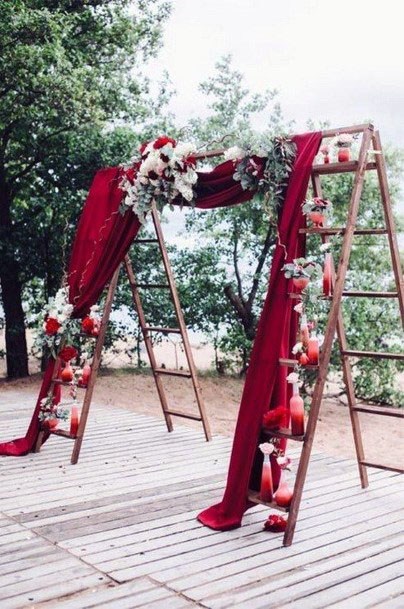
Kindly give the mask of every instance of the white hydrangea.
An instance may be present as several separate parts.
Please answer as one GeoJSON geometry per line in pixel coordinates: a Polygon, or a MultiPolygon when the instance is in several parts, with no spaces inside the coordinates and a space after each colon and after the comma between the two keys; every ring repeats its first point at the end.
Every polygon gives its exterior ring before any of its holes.
{"type": "Polygon", "coordinates": [[[238,146],[236,145],[227,149],[224,153],[224,159],[227,160],[237,161],[245,157],[247,153],[245,153],[247,152],[238,146]]]}

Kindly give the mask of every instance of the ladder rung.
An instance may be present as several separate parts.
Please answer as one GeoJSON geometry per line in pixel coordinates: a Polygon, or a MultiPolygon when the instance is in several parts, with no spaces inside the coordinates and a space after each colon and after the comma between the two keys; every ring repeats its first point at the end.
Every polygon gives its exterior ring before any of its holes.
{"type": "Polygon", "coordinates": [[[342,350],[340,354],[347,356],[368,358],[383,359],[391,359],[404,360],[404,354],[391,353],[387,352],[383,353],[382,352],[362,351],[346,350],[342,350]]]}
{"type": "Polygon", "coordinates": [[[161,327],[145,326],[143,329],[147,331],[159,332],[166,333],[174,333],[181,334],[181,330],[178,328],[167,328],[161,327]]]}
{"type": "Polygon", "coordinates": [[[76,436],[65,430],[53,429],[54,430],[49,430],[49,432],[51,435],[55,435],[63,437],[70,439],[76,439],[76,436]]]}
{"type": "Polygon", "coordinates": [[[286,428],[281,428],[276,430],[265,427],[262,427],[262,431],[265,435],[280,438],[284,438],[296,441],[304,441],[305,437],[304,435],[292,435],[291,430],[286,428]]]}
{"type": "Polygon", "coordinates": [[[191,374],[189,371],[181,370],[177,370],[162,368],[157,368],[153,370],[155,373],[160,374],[175,376],[190,378],[191,378],[191,374]]]}
{"type": "Polygon", "coordinates": [[[343,291],[342,295],[350,297],[358,297],[381,298],[394,298],[398,297],[398,292],[389,292],[367,291],[343,291]]]}
{"type": "MultiPolygon", "coordinates": [[[[336,162],[338,163],[333,163],[313,165],[312,169],[312,173],[317,174],[324,174],[322,175],[331,174],[344,173],[349,172],[353,172],[357,171],[358,167],[358,161],[354,160],[353,161],[343,162],[345,163],[336,162]]],[[[378,167],[375,162],[368,162],[365,168],[367,170],[374,170],[378,167]]]]}
{"type": "MultiPolygon", "coordinates": [[[[285,358],[279,358],[278,362],[281,366],[285,366],[291,368],[293,368],[299,364],[298,360],[285,358]]],[[[305,369],[318,369],[318,365],[315,365],[309,364],[304,366],[305,369]]]]}
{"type": "Polygon", "coordinates": [[[150,238],[151,239],[138,239],[134,240],[135,245],[136,244],[138,243],[142,244],[157,243],[159,242],[158,239],[154,239],[150,238]]]}
{"type": "Polygon", "coordinates": [[[391,471],[399,473],[404,473],[404,469],[398,467],[394,465],[390,465],[378,464],[370,462],[364,460],[360,460],[359,463],[364,466],[374,468],[391,471]]]}
{"type": "Polygon", "coordinates": [[[200,416],[181,412],[182,411],[170,410],[164,410],[165,414],[170,414],[168,415],[176,416],[189,419],[198,421],[202,421],[202,419],[200,416]]]}
{"type": "Polygon", "coordinates": [[[168,284],[146,284],[133,283],[129,284],[133,287],[138,288],[150,288],[148,289],[161,288],[170,289],[170,285],[168,284]]]}
{"type": "MultiPolygon", "coordinates": [[[[346,231],[346,227],[336,228],[309,227],[299,229],[299,234],[309,234],[332,235],[343,235],[346,231]]],[[[370,229],[355,229],[354,232],[355,235],[381,235],[388,234],[387,229],[380,228],[376,228],[370,229]]]]}
{"type": "Polygon", "coordinates": [[[252,502],[253,503],[264,505],[271,508],[281,511],[285,512],[289,512],[289,508],[286,508],[278,506],[274,501],[272,502],[266,502],[261,500],[259,495],[260,495],[259,491],[248,490],[248,500],[252,502]]]}
{"type": "Polygon", "coordinates": [[[77,387],[79,389],[86,389],[88,385],[84,385],[71,382],[67,382],[60,380],[62,379],[55,378],[57,379],[52,379],[52,383],[64,386],[72,387],[73,386],[77,387]]]}
{"type": "Polygon", "coordinates": [[[387,416],[399,418],[404,418],[404,409],[396,408],[392,408],[376,406],[365,406],[357,405],[351,409],[360,412],[379,415],[383,416],[387,416]]]}

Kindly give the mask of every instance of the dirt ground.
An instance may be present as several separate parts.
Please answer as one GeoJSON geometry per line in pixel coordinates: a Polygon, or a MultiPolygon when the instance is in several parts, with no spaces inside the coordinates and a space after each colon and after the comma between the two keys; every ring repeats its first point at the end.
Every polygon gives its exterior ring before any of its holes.
{"type": "MultiPolygon", "coordinates": [[[[97,382],[94,398],[96,402],[124,408],[129,410],[162,418],[161,410],[152,376],[146,372],[141,374],[119,370],[109,370],[102,373],[97,382]]],[[[232,436],[234,432],[243,385],[243,381],[233,378],[225,378],[202,375],[200,379],[207,412],[213,434],[232,436]]],[[[380,463],[404,465],[403,441],[404,437],[404,426],[402,421],[390,417],[362,414],[360,418],[364,441],[366,458],[380,463]]],[[[338,455],[344,457],[355,457],[348,407],[335,399],[325,399],[322,405],[315,438],[315,450],[331,455],[338,455]]],[[[180,410],[196,413],[196,405],[190,379],[172,378],[164,379],[171,407],[180,410]]],[[[7,403],[7,391],[19,389],[22,394],[33,396],[40,383],[40,375],[35,375],[22,381],[0,382],[0,409],[6,408],[7,403]]],[[[200,423],[181,419],[174,419],[174,424],[188,425],[202,430],[200,423]]]]}

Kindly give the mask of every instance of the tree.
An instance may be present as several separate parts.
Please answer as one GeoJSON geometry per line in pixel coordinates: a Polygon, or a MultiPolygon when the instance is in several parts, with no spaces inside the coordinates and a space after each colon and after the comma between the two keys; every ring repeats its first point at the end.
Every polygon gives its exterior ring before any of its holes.
{"type": "Polygon", "coordinates": [[[141,65],[154,54],[160,45],[161,28],[169,13],[169,4],[161,0],[58,0],[5,0],[0,7],[0,207],[0,283],[6,326],[6,345],[8,377],[18,377],[28,374],[22,293],[22,287],[30,276],[46,278],[47,289],[54,290],[60,275],[60,268],[55,269],[61,248],[62,239],[53,239],[58,230],[60,235],[75,223],[79,201],[102,157],[114,160],[124,140],[127,151],[128,140],[135,140],[136,136],[123,129],[111,134],[113,127],[129,121],[134,124],[146,121],[152,108],[148,99],[148,83],[134,66],[141,65]],[[114,149],[109,157],[105,140],[114,149]],[[36,265],[39,259],[42,263],[39,270],[36,265]],[[47,264],[54,255],[54,264],[47,264]]]}

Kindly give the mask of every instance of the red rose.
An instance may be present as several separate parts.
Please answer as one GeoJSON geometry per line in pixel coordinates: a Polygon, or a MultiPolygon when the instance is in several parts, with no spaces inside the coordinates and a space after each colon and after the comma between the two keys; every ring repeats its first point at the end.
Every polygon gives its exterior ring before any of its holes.
{"type": "Polygon", "coordinates": [[[82,320],[81,324],[81,328],[84,333],[88,334],[92,334],[94,329],[94,321],[91,317],[87,316],[82,320]]]}
{"type": "Polygon", "coordinates": [[[277,406],[277,407],[267,412],[263,416],[263,425],[268,428],[272,429],[276,429],[280,427],[284,427],[287,425],[288,415],[288,409],[283,406],[277,406]]]}
{"type": "Polygon", "coordinates": [[[78,352],[77,351],[73,346],[66,346],[60,351],[59,356],[64,362],[68,362],[76,357],[78,352]]]}
{"type": "Polygon", "coordinates": [[[196,166],[196,160],[195,156],[188,156],[186,160],[186,165],[188,165],[194,167],[196,166]]]}
{"type": "Polygon", "coordinates": [[[61,325],[57,319],[51,317],[47,317],[49,318],[45,321],[45,331],[47,335],[55,335],[58,331],[61,326],[61,325]]]}
{"type": "Polygon", "coordinates": [[[174,139],[170,138],[167,136],[162,136],[158,138],[154,141],[153,148],[155,149],[159,149],[163,147],[167,144],[170,143],[174,146],[176,145],[176,141],[174,139]]]}
{"type": "Polygon", "coordinates": [[[276,514],[271,514],[268,518],[264,525],[264,530],[272,532],[285,532],[287,524],[287,519],[282,516],[274,515],[276,514]]]}

